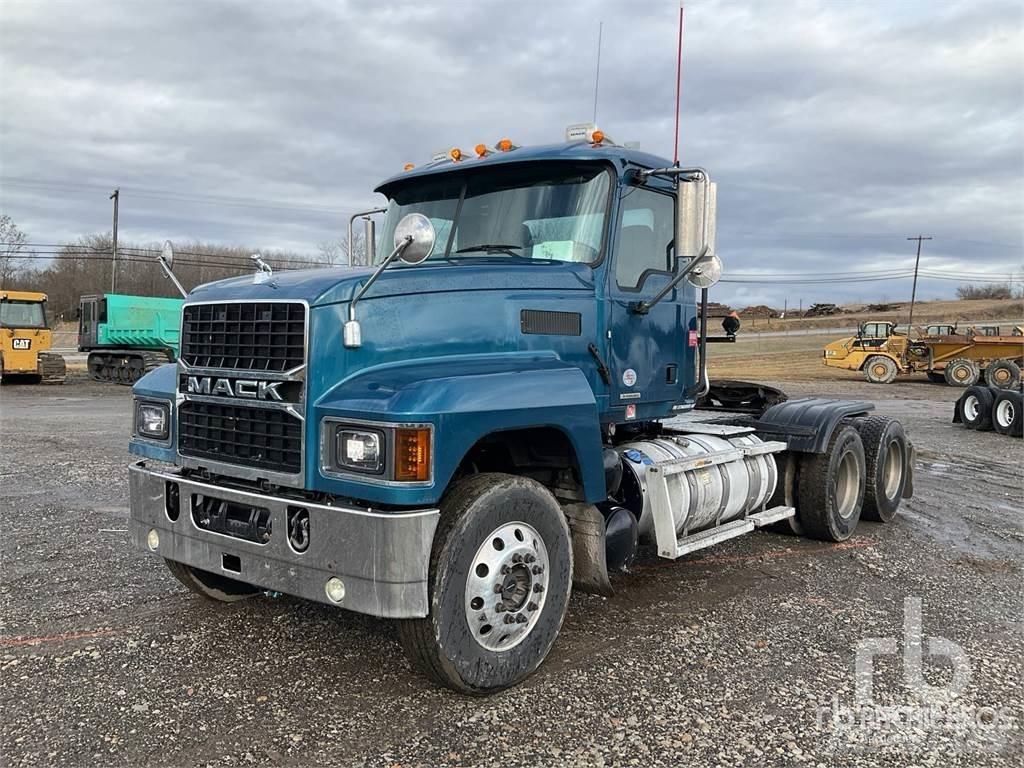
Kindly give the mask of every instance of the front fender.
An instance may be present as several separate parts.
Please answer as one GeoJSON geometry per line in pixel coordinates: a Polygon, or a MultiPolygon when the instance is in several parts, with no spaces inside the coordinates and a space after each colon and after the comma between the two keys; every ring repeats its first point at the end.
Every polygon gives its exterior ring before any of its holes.
{"type": "MultiPolygon", "coordinates": [[[[129,452],[135,455],[160,461],[172,463],[176,461],[176,436],[175,397],[177,382],[177,366],[174,362],[161,366],[146,374],[132,386],[133,399],[164,401],[169,403],[170,432],[168,441],[161,443],[139,438],[133,434],[129,443],[129,452]]],[[[134,422],[134,404],[132,417],[134,422]]]]}
{"type": "MultiPolygon", "coordinates": [[[[587,502],[605,500],[602,446],[597,405],[592,389],[582,371],[549,354],[525,353],[503,355],[479,355],[418,361],[366,369],[335,387],[314,404],[312,429],[318,430],[325,417],[393,423],[412,422],[434,424],[434,473],[430,486],[415,487],[324,475],[316,461],[314,485],[319,490],[384,504],[410,505],[437,504],[466,453],[480,439],[496,431],[547,426],[564,432],[575,450],[587,502]]],[[[308,444],[319,445],[319,436],[308,444]]]]}

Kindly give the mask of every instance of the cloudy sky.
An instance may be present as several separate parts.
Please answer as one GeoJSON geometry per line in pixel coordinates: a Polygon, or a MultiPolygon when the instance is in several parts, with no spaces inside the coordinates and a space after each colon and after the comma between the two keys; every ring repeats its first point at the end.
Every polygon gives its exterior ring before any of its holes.
{"type": "MultiPolygon", "coordinates": [[[[316,254],[317,243],[341,235],[349,214],[380,202],[370,190],[406,162],[424,162],[438,149],[509,137],[526,144],[560,140],[565,125],[592,117],[597,24],[604,23],[598,121],[613,138],[671,157],[678,2],[671,0],[616,2],[393,2],[185,0],[181,2],[0,0],[0,208],[38,243],[54,243],[109,229],[111,188],[122,189],[120,233],[123,240],[197,239],[316,254]]],[[[1020,0],[691,0],[686,7],[681,160],[708,167],[719,181],[719,251],[733,277],[876,272],[913,265],[912,234],[931,234],[921,266],[953,276],[1024,274],[1024,2],[1020,0]]],[[[740,304],[907,297],[910,279],[835,284],[723,283],[715,298],[740,304]]],[[[926,278],[920,290],[925,297],[951,296],[958,282],[926,278]]]]}

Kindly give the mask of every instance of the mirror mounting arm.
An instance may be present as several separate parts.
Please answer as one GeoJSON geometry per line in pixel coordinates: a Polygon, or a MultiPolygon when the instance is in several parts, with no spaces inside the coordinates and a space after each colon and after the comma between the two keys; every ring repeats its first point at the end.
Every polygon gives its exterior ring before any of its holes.
{"type": "Polygon", "coordinates": [[[188,294],[187,292],[161,254],[157,259],[166,276],[170,279],[182,296],[182,297],[187,298],[188,294]]]}
{"type": "Polygon", "coordinates": [[[709,257],[710,246],[705,244],[700,254],[695,257],[666,284],[659,293],[649,300],[629,303],[629,310],[635,314],[645,315],[684,279],[701,263],[709,257]]]}
{"type": "Polygon", "coordinates": [[[348,321],[344,324],[343,335],[344,346],[348,348],[357,348],[361,346],[361,329],[355,314],[356,305],[381,274],[394,260],[400,256],[413,241],[413,235],[408,235],[378,267],[370,277],[359,289],[350,301],[348,311],[348,321]]]}

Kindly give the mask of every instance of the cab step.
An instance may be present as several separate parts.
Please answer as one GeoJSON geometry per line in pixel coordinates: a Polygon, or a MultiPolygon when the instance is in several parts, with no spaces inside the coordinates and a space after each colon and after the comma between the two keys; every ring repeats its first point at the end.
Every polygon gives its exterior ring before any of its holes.
{"type": "Polygon", "coordinates": [[[676,544],[674,555],[659,553],[663,557],[674,559],[690,553],[754,531],[785,519],[795,516],[795,508],[786,506],[776,506],[718,526],[678,538],[676,544]]]}

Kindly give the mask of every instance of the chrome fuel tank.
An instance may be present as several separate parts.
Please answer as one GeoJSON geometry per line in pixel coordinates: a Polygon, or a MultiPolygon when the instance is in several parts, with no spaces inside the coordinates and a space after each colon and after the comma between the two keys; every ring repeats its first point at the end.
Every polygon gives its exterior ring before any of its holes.
{"type": "MultiPolygon", "coordinates": [[[[695,532],[739,518],[761,509],[774,492],[778,477],[776,462],[771,454],[738,456],[734,459],[669,475],[665,478],[677,535],[695,532]]],[[[639,518],[639,531],[642,538],[654,535],[654,525],[647,483],[647,468],[680,459],[693,459],[761,444],[761,439],[752,434],[728,437],[703,434],[688,434],[630,442],[617,447],[625,468],[622,491],[624,502],[639,518]]]]}

